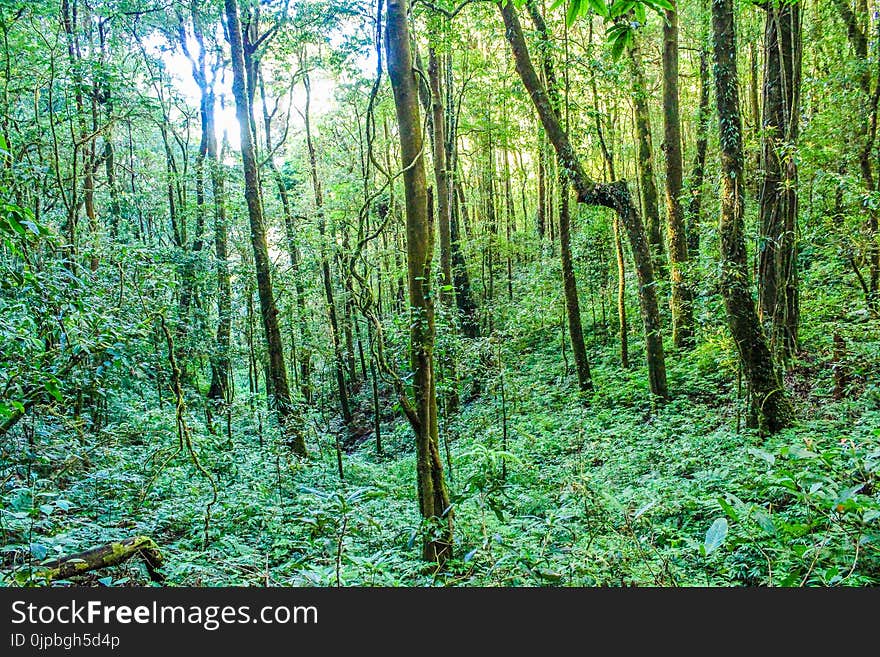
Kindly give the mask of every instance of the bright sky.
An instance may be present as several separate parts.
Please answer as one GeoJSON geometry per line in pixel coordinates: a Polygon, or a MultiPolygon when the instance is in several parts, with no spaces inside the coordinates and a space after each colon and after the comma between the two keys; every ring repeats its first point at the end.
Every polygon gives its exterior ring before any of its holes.
{"type": "MultiPolygon", "coordinates": [[[[198,107],[200,100],[200,89],[193,79],[191,63],[178,47],[172,51],[159,47],[166,44],[164,37],[156,33],[145,40],[145,47],[149,53],[161,58],[175,86],[192,107],[198,107]]],[[[230,147],[237,151],[240,147],[240,133],[231,86],[232,80],[231,71],[225,71],[215,83],[215,91],[217,99],[215,110],[216,134],[219,142],[226,131],[230,147]]],[[[312,76],[312,93],[310,110],[313,119],[332,110],[334,106],[335,79],[317,70],[312,76]]],[[[305,101],[305,90],[299,83],[294,89],[292,103],[302,111],[305,101]]],[[[295,109],[290,115],[290,130],[291,134],[303,128],[303,120],[295,109]]],[[[188,47],[194,57],[198,52],[198,44],[191,38],[188,47]]],[[[262,111],[257,107],[255,111],[258,117],[262,111]]]]}

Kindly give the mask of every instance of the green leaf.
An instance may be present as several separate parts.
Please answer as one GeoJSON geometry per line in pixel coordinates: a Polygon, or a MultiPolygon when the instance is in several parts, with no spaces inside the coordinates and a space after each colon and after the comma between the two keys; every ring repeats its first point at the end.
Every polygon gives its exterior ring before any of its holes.
{"type": "Polygon", "coordinates": [[[541,568],[536,569],[537,574],[542,578],[546,580],[555,582],[559,581],[563,578],[563,574],[558,573],[549,569],[541,567],[541,568]]]}
{"type": "Polygon", "coordinates": [[[98,582],[107,587],[111,586],[113,582],[113,580],[112,576],[107,576],[109,577],[105,577],[98,579],[98,582]]]}
{"type": "Polygon", "coordinates": [[[631,33],[630,29],[626,28],[616,32],[611,43],[611,52],[613,60],[618,61],[631,39],[631,33]]]}
{"type": "Polygon", "coordinates": [[[52,504],[44,504],[39,507],[42,512],[47,515],[51,515],[54,512],[56,507],[52,504]]]}
{"type": "Polygon", "coordinates": [[[46,557],[48,552],[48,548],[44,545],[40,543],[30,543],[30,551],[34,559],[41,561],[46,557]]]}
{"type": "Polygon", "coordinates": [[[633,517],[634,520],[637,519],[643,515],[649,510],[655,506],[659,503],[655,500],[644,505],[636,511],[633,517]]]}
{"type": "Polygon", "coordinates": [[[644,25],[646,22],[646,16],[645,5],[640,2],[635,5],[634,9],[634,13],[636,20],[640,25],[644,25]]]}
{"type": "Polygon", "coordinates": [[[726,537],[728,530],[728,523],[726,519],[722,517],[715,520],[706,533],[703,546],[705,555],[709,555],[722,545],[726,537]]]}
{"type": "Polygon", "coordinates": [[[765,461],[770,465],[774,465],[776,460],[774,455],[762,449],[754,447],[749,447],[747,450],[748,453],[761,459],[765,461]]]}
{"type": "Polygon", "coordinates": [[[753,513],[754,518],[757,523],[767,534],[772,536],[776,535],[777,531],[775,524],[769,514],[761,508],[756,508],[753,513]]]}
{"type": "Polygon", "coordinates": [[[16,217],[16,213],[10,211],[11,206],[6,206],[7,213],[5,219],[6,219],[6,223],[5,227],[0,221],[0,225],[8,232],[15,232],[23,236],[25,233],[25,229],[16,217]]]}
{"type": "Polygon", "coordinates": [[[835,507],[838,505],[843,504],[854,496],[858,492],[863,488],[865,484],[863,483],[858,485],[851,487],[845,490],[839,495],[835,501],[834,505],[835,507]]]}
{"type": "Polygon", "coordinates": [[[44,385],[47,392],[53,396],[57,401],[62,402],[63,400],[63,396],[58,387],[55,381],[50,379],[46,381],[44,385]]]}
{"type": "Polygon", "coordinates": [[[634,0],[616,0],[611,6],[609,13],[611,18],[615,18],[626,14],[633,8],[636,3],[634,0]]]}
{"type": "Polygon", "coordinates": [[[731,504],[722,498],[720,496],[717,501],[726,514],[734,521],[738,521],[739,517],[736,511],[731,504]]]}
{"type": "Polygon", "coordinates": [[[806,459],[817,458],[818,454],[814,452],[807,450],[799,446],[796,445],[792,446],[788,446],[787,451],[788,454],[797,458],[802,459],[806,459]]]}
{"type": "Polygon", "coordinates": [[[609,15],[608,6],[603,0],[588,0],[589,7],[598,15],[606,19],[610,17],[609,15]]]}
{"type": "Polygon", "coordinates": [[[583,7],[583,0],[571,0],[566,13],[566,25],[570,27],[581,14],[583,7]]]}

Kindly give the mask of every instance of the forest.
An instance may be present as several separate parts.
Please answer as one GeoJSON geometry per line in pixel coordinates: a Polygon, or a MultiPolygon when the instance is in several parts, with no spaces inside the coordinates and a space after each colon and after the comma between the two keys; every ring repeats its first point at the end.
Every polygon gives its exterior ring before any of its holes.
{"type": "Polygon", "coordinates": [[[880,584],[880,2],[860,0],[1,0],[0,19],[0,585],[8,587],[256,586],[265,587],[862,587],[880,584]]]}

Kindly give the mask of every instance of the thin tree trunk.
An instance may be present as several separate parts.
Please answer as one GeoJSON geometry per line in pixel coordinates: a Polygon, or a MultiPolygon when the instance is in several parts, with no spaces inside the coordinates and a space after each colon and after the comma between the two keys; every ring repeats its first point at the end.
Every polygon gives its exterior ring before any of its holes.
{"type": "Polygon", "coordinates": [[[479,337],[479,327],[476,302],[474,302],[470,279],[461,243],[461,219],[466,211],[463,202],[464,195],[458,180],[457,169],[458,150],[456,133],[457,129],[456,110],[452,88],[452,58],[449,54],[446,71],[447,89],[446,124],[450,127],[445,135],[446,164],[450,198],[450,255],[452,270],[452,280],[455,291],[455,299],[463,336],[470,338],[479,337]]]}
{"type": "Polygon", "coordinates": [[[443,564],[452,556],[453,512],[445,482],[438,444],[438,427],[433,355],[435,333],[431,267],[433,252],[433,232],[432,219],[429,215],[420,117],[407,18],[408,0],[388,0],[387,10],[386,41],[388,70],[392,85],[398,122],[406,204],[407,265],[411,316],[410,346],[415,412],[408,416],[416,437],[418,495],[421,515],[429,524],[423,543],[423,559],[443,564]]]}
{"type": "Polygon", "coordinates": [[[592,391],[593,387],[590,369],[585,347],[577,286],[575,276],[571,247],[568,181],[560,176],[560,198],[559,235],[565,304],[570,338],[580,390],[584,392],[592,391]]]}
{"type": "MultiPolygon", "coordinates": [[[[559,175],[559,233],[560,253],[567,320],[579,386],[582,392],[592,391],[593,387],[583,334],[582,321],[580,314],[579,299],[571,247],[571,228],[569,204],[570,186],[569,180],[560,168],[559,175]]],[[[547,88],[547,94],[551,109],[556,117],[561,117],[562,107],[558,84],[549,50],[549,36],[546,25],[538,9],[534,0],[527,3],[530,16],[541,38],[540,49],[547,88]]]]}
{"type": "Polygon", "coordinates": [[[303,115],[304,119],[312,185],[321,241],[321,271],[324,294],[327,307],[330,335],[334,353],[334,368],[341,413],[346,426],[350,427],[352,423],[352,416],[345,377],[345,362],[333,290],[326,234],[326,218],[323,208],[323,192],[317,169],[317,157],[311,130],[310,113],[311,88],[309,77],[306,73],[303,80],[306,92],[306,101],[303,115]]]}
{"type": "Polygon", "coordinates": [[[544,145],[544,141],[543,130],[540,131],[538,143],[538,178],[537,182],[538,190],[537,213],[537,231],[539,238],[543,241],[546,230],[546,170],[545,155],[546,149],[544,145]]]}
{"type": "Polygon", "coordinates": [[[630,68],[633,84],[633,100],[638,152],[637,166],[643,202],[643,210],[646,220],[647,234],[652,255],[654,272],[659,280],[664,280],[666,276],[665,248],[661,228],[659,196],[655,180],[651,123],[648,105],[648,92],[645,77],[640,45],[635,37],[628,51],[630,68]]]}
{"type": "Polygon", "coordinates": [[[687,207],[687,246],[690,258],[697,260],[700,252],[700,241],[702,202],[702,197],[708,139],[708,132],[710,112],[709,101],[709,55],[706,48],[701,48],[699,58],[699,101],[696,119],[696,150],[688,186],[690,197],[687,207]]]}
{"type": "Polygon", "coordinates": [[[671,279],[671,293],[670,304],[672,319],[672,334],[673,344],[680,349],[692,346],[694,341],[694,329],[691,286],[689,281],[687,240],[681,200],[683,171],[679,101],[679,89],[678,18],[677,9],[666,11],[663,32],[664,39],[662,63],[663,75],[664,139],[667,169],[666,184],[667,230],[671,279]]]}
{"type": "Polygon", "coordinates": [[[232,59],[233,77],[233,93],[236,103],[236,113],[240,125],[242,158],[244,167],[245,189],[258,290],[268,355],[269,373],[274,400],[274,404],[283,433],[289,438],[293,451],[300,456],[306,456],[305,442],[300,427],[300,422],[290,396],[282,341],[278,321],[278,311],[274,298],[265,225],[262,211],[261,198],[251,123],[251,110],[246,80],[241,30],[238,15],[237,0],[225,0],[225,5],[232,59]]]}
{"type": "MultiPolygon", "coordinates": [[[[297,322],[302,343],[299,350],[298,371],[294,368],[300,391],[306,404],[312,404],[311,367],[311,334],[305,304],[305,294],[300,263],[300,256],[297,241],[297,219],[293,213],[287,183],[275,163],[274,158],[270,156],[266,161],[276,186],[281,203],[285,229],[285,234],[296,296],[297,322]]],[[[264,128],[267,152],[272,152],[272,116],[269,112],[262,73],[258,69],[256,73],[260,85],[264,128]]],[[[309,94],[307,90],[307,106],[309,99],[309,94]]]]}
{"type": "Polygon", "coordinates": [[[428,50],[429,58],[428,72],[430,84],[430,96],[433,119],[433,147],[434,169],[437,192],[437,204],[442,282],[440,292],[441,303],[446,306],[452,305],[454,298],[454,291],[452,271],[451,240],[450,220],[451,216],[449,173],[446,160],[445,117],[441,91],[440,66],[435,47],[431,45],[428,50]]]}
{"type": "MultiPolygon", "coordinates": [[[[858,63],[859,83],[864,99],[863,112],[857,134],[861,139],[858,154],[859,166],[865,191],[869,194],[877,192],[874,167],[872,160],[875,149],[878,119],[878,104],[880,104],[880,79],[875,80],[872,91],[872,64],[869,58],[869,47],[867,31],[867,3],[857,3],[857,14],[853,12],[847,0],[833,0],[847,29],[847,36],[858,63]]],[[[867,302],[868,308],[876,314],[880,309],[880,231],[878,231],[878,210],[868,207],[867,228],[869,241],[866,251],[869,268],[867,302]]]]}

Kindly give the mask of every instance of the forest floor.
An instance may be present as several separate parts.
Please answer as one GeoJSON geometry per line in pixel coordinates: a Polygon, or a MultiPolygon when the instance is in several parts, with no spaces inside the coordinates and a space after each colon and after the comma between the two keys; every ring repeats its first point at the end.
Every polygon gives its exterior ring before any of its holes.
{"type": "MultiPolygon", "coordinates": [[[[233,408],[231,432],[209,433],[197,409],[187,415],[196,454],[216,481],[218,500],[210,509],[207,546],[203,529],[212,486],[177,445],[172,402],[158,403],[155,392],[114,391],[107,402],[112,420],[97,434],[78,431],[59,417],[30,422],[32,447],[20,443],[17,463],[6,471],[6,503],[0,527],[4,576],[26,584],[29,563],[134,535],[151,535],[163,551],[168,585],[466,585],[470,586],[773,585],[880,584],[880,494],[876,488],[880,459],[880,381],[870,374],[880,349],[878,322],[862,318],[846,329],[848,395],[834,400],[832,341],[819,324],[804,327],[805,355],[787,375],[800,415],[797,426],[767,439],[746,428],[733,351],[722,326],[703,325],[700,346],[691,352],[667,354],[672,402],[654,407],[648,396],[641,344],[631,337],[631,370],[620,368],[615,337],[596,331],[588,338],[596,392],[583,399],[561,352],[558,271],[551,267],[526,267],[517,272],[514,289],[529,291],[494,319],[495,337],[477,342],[460,355],[461,378],[478,377],[478,392],[463,384],[461,411],[441,426],[455,517],[455,559],[444,572],[431,573],[420,560],[413,446],[409,427],[390,404],[383,416],[384,456],[377,456],[371,432],[343,452],[344,481],[339,478],[333,418],[323,406],[312,414],[308,439],[312,459],[299,463],[241,395],[233,408]]],[[[143,567],[132,562],[77,582],[128,585],[147,583],[143,567]]],[[[369,417],[369,384],[355,398],[369,417]]]]}

